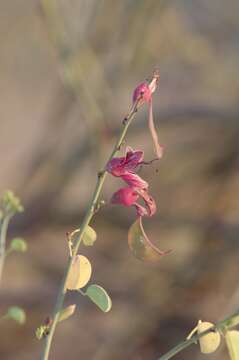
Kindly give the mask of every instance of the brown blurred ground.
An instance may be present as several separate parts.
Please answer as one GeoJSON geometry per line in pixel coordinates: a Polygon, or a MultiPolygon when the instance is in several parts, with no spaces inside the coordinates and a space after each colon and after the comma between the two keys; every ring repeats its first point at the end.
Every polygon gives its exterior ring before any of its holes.
{"type": "MultiPolygon", "coordinates": [[[[238,277],[239,263],[239,170],[239,111],[238,107],[239,85],[238,67],[239,53],[239,4],[236,0],[227,2],[200,0],[169,1],[149,0],[112,2],[91,0],[44,1],[44,8],[39,1],[0,2],[0,90],[1,96],[0,119],[0,191],[10,187],[21,197],[25,206],[25,213],[17,218],[10,228],[11,235],[25,236],[29,244],[29,252],[25,255],[14,255],[7,261],[0,297],[1,313],[14,303],[25,307],[28,316],[26,326],[20,327],[10,322],[0,323],[0,359],[9,360],[39,359],[42,343],[33,338],[35,329],[51,311],[66,261],[67,251],[65,233],[79,225],[96,179],[96,175],[112,145],[124,115],[130,105],[132,91],[139,81],[150,75],[155,66],[160,66],[161,73],[160,90],[154,97],[155,116],[165,150],[165,155],[160,164],[143,170],[142,174],[151,184],[151,193],[155,196],[160,212],[145,224],[149,234],[162,249],[173,248],[173,253],[156,266],[141,263],[133,258],[127,247],[127,231],[134,218],[133,211],[108,206],[99,213],[94,222],[98,237],[97,245],[84,251],[92,261],[94,268],[93,281],[103,285],[112,294],[113,310],[107,315],[101,313],[89,302],[74,295],[67,297],[67,303],[76,302],[80,308],[76,315],[58,327],[51,354],[51,359],[134,360],[154,360],[186,336],[199,318],[215,322],[238,307],[239,299],[238,277]]],[[[132,146],[142,146],[148,159],[152,157],[152,147],[146,124],[146,112],[141,111],[129,132],[127,139],[132,146]]],[[[195,346],[174,358],[184,360],[204,358],[195,346]]],[[[108,179],[104,191],[104,197],[107,201],[120,183],[115,179],[108,179]]],[[[225,350],[222,346],[210,359],[226,359],[225,350]]]]}

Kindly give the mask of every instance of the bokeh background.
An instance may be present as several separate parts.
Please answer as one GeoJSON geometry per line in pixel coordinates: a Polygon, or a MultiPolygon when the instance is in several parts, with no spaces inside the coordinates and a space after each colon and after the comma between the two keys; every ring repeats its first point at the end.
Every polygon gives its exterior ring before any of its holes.
{"type": "MultiPolygon", "coordinates": [[[[238,106],[239,88],[238,62],[239,58],[239,4],[236,0],[227,2],[200,0],[163,1],[157,0],[46,0],[4,1],[0,3],[0,91],[1,95],[0,118],[0,190],[13,189],[22,199],[26,211],[12,222],[9,236],[22,236],[28,241],[29,251],[25,254],[13,255],[7,260],[0,294],[0,309],[2,313],[13,304],[23,306],[27,313],[27,324],[22,327],[7,321],[0,323],[0,358],[4,360],[20,360],[39,359],[42,345],[34,336],[35,329],[51,313],[67,257],[66,232],[79,226],[96,180],[96,173],[104,163],[119,131],[122,119],[129,108],[133,89],[140,82],[151,75],[156,66],[161,70],[160,90],[154,95],[154,111],[161,142],[165,150],[163,160],[142,170],[141,174],[151,185],[151,193],[156,199],[159,210],[157,215],[144,222],[148,235],[163,249],[172,248],[173,253],[154,266],[136,260],[128,250],[127,231],[135,216],[134,210],[108,206],[100,211],[92,223],[99,236],[94,248],[81,249],[91,260],[94,268],[93,281],[102,285],[110,292],[113,302],[112,312],[104,314],[86,299],[73,294],[67,297],[66,303],[77,302],[78,309],[75,316],[58,326],[52,349],[51,359],[132,360],[154,360],[186,336],[199,319],[216,321],[235,310],[239,303],[238,275],[239,271],[239,110],[238,106]]],[[[152,158],[153,152],[146,119],[148,110],[142,109],[131,127],[127,137],[127,144],[144,149],[146,159],[152,158]]],[[[108,178],[102,195],[107,202],[120,184],[120,180],[108,178]]],[[[178,355],[175,359],[203,359],[196,345],[178,355]]],[[[227,359],[227,353],[222,344],[211,359],[227,359]]]]}

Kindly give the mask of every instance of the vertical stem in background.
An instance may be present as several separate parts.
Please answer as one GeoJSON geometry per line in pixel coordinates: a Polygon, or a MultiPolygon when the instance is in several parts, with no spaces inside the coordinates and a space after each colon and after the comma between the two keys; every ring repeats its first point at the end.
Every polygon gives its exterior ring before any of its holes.
{"type": "MultiPolygon", "coordinates": [[[[105,169],[107,164],[115,155],[119,151],[127,132],[128,128],[138,109],[139,100],[134,105],[129,113],[124,120],[123,127],[119,137],[109,158],[106,164],[104,169],[98,176],[98,178],[94,193],[93,194],[91,202],[89,204],[86,214],[80,227],[80,231],[74,248],[73,255],[74,256],[76,255],[85,231],[93,216],[105,179],[107,174],[105,169]]],[[[69,257],[67,265],[65,272],[58,294],[53,315],[50,331],[46,338],[41,360],[48,360],[52,341],[53,337],[56,327],[59,314],[62,308],[66,291],[66,281],[72,262],[73,258],[69,257]]]]}
{"type": "Polygon", "coordinates": [[[5,259],[6,241],[7,231],[10,218],[10,216],[8,215],[3,218],[0,225],[0,283],[1,281],[4,264],[5,259]]]}

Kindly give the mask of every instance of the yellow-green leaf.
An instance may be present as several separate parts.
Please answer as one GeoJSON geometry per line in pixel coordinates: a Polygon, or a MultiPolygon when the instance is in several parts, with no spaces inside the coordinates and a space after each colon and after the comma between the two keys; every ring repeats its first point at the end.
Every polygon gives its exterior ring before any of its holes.
{"type": "Polygon", "coordinates": [[[26,320],[26,316],[25,312],[22,308],[15,306],[8,308],[7,316],[12,319],[18,323],[22,325],[24,324],[26,320]]]}
{"type": "Polygon", "coordinates": [[[231,360],[238,360],[239,358],[239,331],[237,330],[229,330],[231,331],[227,331],[225,336],[226,342],[230,357],[231,360]]]}
{"type": "Polygon", "coordinates": [[[95,231],[92,227],[88,226],[87,227],[84,233],[83,238],[84,239],[82,239],[85,246],[92,246],[96,240],[97,236],[96,232],[95,231]]]}
{"type": "Polygon", "coordinates": [[[72,263],[67,279],[66,284],[66,288],[70,290],[75,290],[79,289],[83,287],[87,284],[90,279],[92,271],[91,263],[90,262],[85,256],[81,255],[76,255],[73,259],[72,263]]]}
{"type": "Polygon", "coordinates": [[[104,312],[109,312],[112,306],[112,302],[111,299],[104,288],[98,285],[94,284],[88,287],[85,294],[104,312]]]}
{"type": "Polygon", "coordinates": [[[13,251],[20,252],[26,252],[27,250],[27,244],[25,240],[21,238],[15,238],[11,241],[10,245],[10,249],[13,251]]]}
{"type": "MultiPolygon", "coordinates": [[[[86,246],[93,246],[94,242],[96,241],[97,235],[95,231],[91,226],[87,226],[85,230],[84,234],[82,238],[83,244],[86,246]]],[[[79,228],[72,232],[71,237],[73,244],[77,242],[77,238],[79,234],[80,230],[80,228],[79,228]]]]}
{"type": "Polygon", "coordinates": [[[66,320],[68,318],[74,313],[76,306],[74,303],[73,305],[71,305],[67,307],[62,310],[61,311],[58,318],[58,322],[60,322],[66,320]]]}
{"type": "Polygon", "coordinates": [[[162,251],[157,248],[149,239],[144,231],[141,218],[138,218],[131,226],[128,233],[128,240],[129,246],[131,250],[137,259],[147,261],[157,261],[163,256],[169,253],[172,250],[166,251],[162,251]]]}
{"type": "MultiPolygon", "coordinates": [[[[207,354],[214,352],[219,347],[221,339],[220,335],[218,331],[213,330],[210,333],[204,336],[203,336],[199,339],[200,349],[202,353],[207,354]]],[[[199,334],[205,331],[214,326],[215,325],[209,322],[202,322],[201,320],[198,322],[197,329],[198,334],[199,334]]]]}

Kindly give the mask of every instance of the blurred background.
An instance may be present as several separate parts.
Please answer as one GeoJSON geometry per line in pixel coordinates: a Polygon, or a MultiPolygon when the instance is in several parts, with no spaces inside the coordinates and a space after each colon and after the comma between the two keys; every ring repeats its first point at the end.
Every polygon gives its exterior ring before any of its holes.
{"type": "MultiPolygon", "coordinates": [[[[11,223],[9,236],[22,236],[28,241],[29,251],[23,255],[12,255],[6,262],[0,296],[0,313],[16,303],[27,311],[27,324],[21,327],[10,321],[0,322],[0,358],[6,360],[20,360],[39,359],[43,344],[34,337],[35,330],[52,310],[67,258],[66,232],[79,227],[96,180],[96,173],[103,165],[120,129],[122,119],[130,107],[133,89],[159,66],[161,73],[160,88],[154,96],[154,112],[161,142],[164,146],[164,158],[159,162],[142,170],[141,175],[150,183],[151,193],[156,199],[159,211],[154,217],[145,221],[145,227],[151,239],[162,249],[173,249],[172,253],[156,265],[141,262],[134,258],[127,245],[127,232],[135,217],[135,210],[118,207],[107,206],[98,213],[92,224],[99,236],[93,248],[82,248],[82,253],[90,258],[94,271],[92,281],[104,286],[112,296],[113,308],[109,314],[102,313],[86,299],[74,294],[67,295],[66,304],[76,302],[78,307],[76,315],[58,326],[50,359],[133,360],[154,360],[185,337],[200,319],[215,322],[238,308],[239,301],[238,271],[239,267],[239,110],[238,106],[239,88],[238,62],[239,58],[239,4],[236,0],[228,2],[200,0],[163,1],[157,0],[123,0],[119,1],[99,0],[0,1],[0,79],[1,104],[0,109],[0,192],[12,188],[21,198],[26,210],[11,223]]],[[[127,144],[144,149],[146,159],[153,158],[153,149],[147,126],[147,108],[140,110],[128,133],[127,144]]],[[[122,182],[117,179],[108,177],[102,197],[107,201],[122,182]]],[[[175,359],[204,359],[196,345],[178,355],[175,359]]],[[[227,359],[226,350],[222,344],[211,359],[227,359]]]]}

